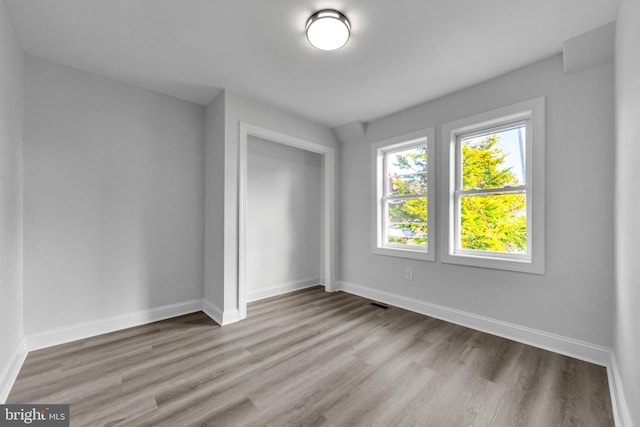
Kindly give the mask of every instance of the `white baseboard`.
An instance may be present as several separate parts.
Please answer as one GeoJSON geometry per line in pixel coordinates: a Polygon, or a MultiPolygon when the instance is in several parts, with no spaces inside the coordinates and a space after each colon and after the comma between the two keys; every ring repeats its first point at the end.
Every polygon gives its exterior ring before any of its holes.
{"type": "Polygon", "coordinates": [[[224,311],[214,304],[208,301],[203,299],[202,302],[202,311],[206,314],[217,323],[222,326],[239,321],[239,313],[237,309],[233,309],[224,311]]]}
{"type": "Polygon", "coordinates": [[[26,336],[28,351],[44,348],[115,331],[145,324],[202,310],[202,305],[201,300],[193,300],[185,302],[167,305],[153,309],[145,310],[123,315],[110,317],[94,321],[82,323],[39,333],[26,336]]]}
{"type": "Polygon", "coordinates": [[[222,323],[223,326],[233,323],[237,322],[240,320],[238,308],[233,308],[235,309],[226,310],[223,312],[222,323]]]}
{"type": "Polygon", "coordinates": [[[212,303],[208,301],[203,299],[202,302],[202,311],[206,314],[213,320],[221,326],[223,322],[223,314],[222,310],[212,303]]]}
{"type": "Polygon", "coordinates": [[[471,313],[407,297],[397,295],[346,282],[338,282],[337,289],[371,299],[376,300],[412,311],[484,332],[516,341],[603,366],[608,366],[612,349],[571,338],[471,313]]]}
{"type": "Polygon", "coordinates": [[[27,355],[27,343],[25,338],[23,337],[18,344],[9,362],[0,375],[0,405],[5,403],[18,375],[27,355]]]}
{"type": "Polygon", "coordinates": [[[247,292],[247,302],[251,302],[259,300],[306,288],[319,285],[319,277],[309,277],[267,288],[250,291],[247,292]]]}
{"type": "Polygon", "coordinates": [[[616,358],[614,353],[611,354],[610,362],[607,367],[607,373],[612,401],[612,408],[616,426],[621,427],[633,427],[633,423],[622,385],[622,380],[616,358]]]}

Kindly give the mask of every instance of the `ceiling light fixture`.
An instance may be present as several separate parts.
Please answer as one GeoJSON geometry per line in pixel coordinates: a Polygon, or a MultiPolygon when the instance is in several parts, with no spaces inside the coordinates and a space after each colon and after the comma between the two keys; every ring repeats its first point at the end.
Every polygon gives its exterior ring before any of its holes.
{"type": "Polygon", "coordinates": [[[351,29],[350,22],[347,17],[338,11],[331,9],[323,9],[312,14],[309,18],[306,25],[306,32],[307,38],[312,45],[319,49],[327,51],[335,50],[345,45],[349,38],[351,29]]]}

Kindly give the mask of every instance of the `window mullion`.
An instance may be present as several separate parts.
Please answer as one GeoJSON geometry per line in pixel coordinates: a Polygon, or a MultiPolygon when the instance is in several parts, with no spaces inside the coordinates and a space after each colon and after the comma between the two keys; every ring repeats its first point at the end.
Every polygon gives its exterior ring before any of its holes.
{"type": "Polygon", "coordinates": [[[388,196],[384,196],[383,199],[384,201],[403,200],[419,199],[423,198],[427,198],[427,194],[425,193],[426,194],[408,195],[388,196]]]}
{"type": "Polygon", "coordinates": [[[504,187],[485,189],[458,190],[455,190],[455,196],[477,196],[497,194],[522,194],[528,192],[528,186],[524,185],[525,186],[509,187],[504,187]]]}

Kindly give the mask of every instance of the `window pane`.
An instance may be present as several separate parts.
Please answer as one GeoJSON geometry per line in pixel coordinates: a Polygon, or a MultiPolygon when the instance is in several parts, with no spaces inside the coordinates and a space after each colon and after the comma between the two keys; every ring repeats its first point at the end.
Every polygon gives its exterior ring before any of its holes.
{"type": "Polygon", "coordinates": [[[526,253],[527,241],[526,194],[495,194],[493,195],[469,196],[460,198],[460,222],[461,248],[468,249],[520,254],[526,253]]]}
{"type": "Polygon", "coordinates": [[[421,146],[410,149],[389,153],[385,156],[387,176],[386,189],[388,195],[413,195],[426,194],[427,178],[427,151],[426,146],[421,146]]]}
{"type": "Polygon", "coordinates": [[[414,195],[421,195],[427,193],[427,173],[420,173],[421,174],[391,175],[388,178],[388,194],[391,196],[414,195]]]}
{"type": "Polygon", "coordinates": [[[413,198],[415,199],[392,200],[387,202],[386,208],[387,216],[386,226],[387,243],[426,246],[427,242],[427,198],[413,198]]]}
{"type": "Polygon", "coordinates": [[[406,245],[427,247],[427,224],[397,224],[395,225],[390,225],[387,229],[387,243],[397,245],[406,245]]]}
{"type": "Polygon", "coordinates": [[[497,188],[525,185],[525,162],[526,126],[522,124],[514,127],[498,131],[490,134],[478,135],[461,139],[462,169],[462,190],[497,188]]]}
{"type": "Polygon", "coordinates": [[[427,199],[423,197],[419,198],[394,200],[387,201],[388,223],[427,223],[427,199]]]}

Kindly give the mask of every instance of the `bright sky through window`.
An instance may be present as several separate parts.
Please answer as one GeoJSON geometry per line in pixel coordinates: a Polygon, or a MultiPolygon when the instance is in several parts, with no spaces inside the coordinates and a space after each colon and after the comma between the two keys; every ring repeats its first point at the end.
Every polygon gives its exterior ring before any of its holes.
{"type": "MultiPolygon", "coordinates": [[[[515,177],[519,185],[525,184],[526,170],[525,172],[526,156],[525,144],[526,136],[526,127],[521,125],[517,127],[500,131],[498,140],[495,146],[503,152],[504,156],[502,162],[498,167],[499,170],[510,170],[515,177]]],[[[489,135],[486,134],[475,136],[464,140],[467,142],[477,142],[489,135]]]]}

